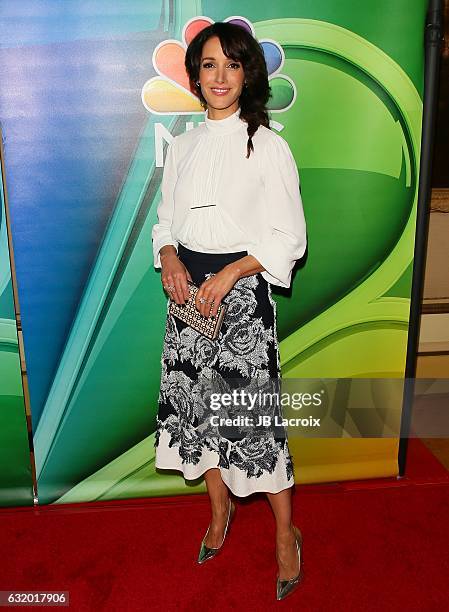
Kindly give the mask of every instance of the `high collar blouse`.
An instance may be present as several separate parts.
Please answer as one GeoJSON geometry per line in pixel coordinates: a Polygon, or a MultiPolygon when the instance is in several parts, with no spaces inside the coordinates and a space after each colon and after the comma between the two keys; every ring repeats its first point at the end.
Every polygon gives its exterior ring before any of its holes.
{"type": "Polygon", "coordinates": [[[224,119],[212,120],[206,111],[204,124],[175,137],[168,146],[161,187],[161,199],[157,211],[158,223],[153,226],[152,235],[155,268],[161,268],[159,252],[162,247],[171,244],[177,249],[179,243],[191,250],[210,253],[224,253],[245,251],[256,258],[265,269],[261,274],[269,283],[285,287],[290,287],[292,270],[296,261],[302,257],[306,248],[306,227],[300,190],[297,166],[288,144],[280,135],[261,125],[252,138],[254,149],[247,159],[247,123],[240,119],[240,109],[224,119]]]}

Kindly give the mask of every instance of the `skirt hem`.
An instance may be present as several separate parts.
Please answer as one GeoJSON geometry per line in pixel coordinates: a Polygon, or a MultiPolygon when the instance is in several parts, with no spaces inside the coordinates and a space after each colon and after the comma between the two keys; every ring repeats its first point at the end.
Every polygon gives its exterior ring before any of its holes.
{"type": "Polygon", "coordinates": [[[182,469],[178,466],[163,466],[156,464],[156,469],[171,470],[179,471],[183,475],[184,479],[188,481],[192,480],[196,480],[204,476],[204,474],[207,470],[212,468],[216,468],[220,469],[221,473],[222,479],[225,484],[235,496],[240,497],[247,497],[255,493],[265,493],[276,494],[282,491],[294,486],[296,482],[293,482],[276,490],[268,490],[265,488],[257,488],[247,492],[240,492],[235,489],[223,476],[223,470],[217,465],[213,465],[204,469],[202,473],[197,476],[193,477],[186,477],[182,469]]]}
{"type": "Polygon", "coordinates": [[[204,450],[200,461],[196,464],[182,461],[178,447],[168,447],[169,437],[166,431],[162,429],[159,439],[159,444],[155,448],[155,465],[156,469],[180,471],[186,481],[195,481],[202,477],[208,469],[215,468],[220,470],[223,481],[233,494],[239,497],[246,497],[254,493],[262,492],[275,494],[294,485],[294,475],[288,478],[281,459],[272,474],[264,476],[265,481],[261,481],[254,477],[249,477],[234,468],[230,470],[219,465],[219,455],[215,451],[204,450]]]}

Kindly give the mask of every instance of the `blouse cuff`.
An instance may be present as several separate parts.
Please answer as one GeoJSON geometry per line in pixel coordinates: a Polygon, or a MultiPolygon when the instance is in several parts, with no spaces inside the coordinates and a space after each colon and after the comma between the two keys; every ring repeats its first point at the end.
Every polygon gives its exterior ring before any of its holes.
{"type": "Polygon", "coordinates": [[[287,288],[289,288],[291,284],[292,271],[297,260],[299,260],[304,254],[306,247],[305,241],[297,244],[295,248],[291,250],[285,247],[285,241],[273,236],[271,240],[266,241],[253,246],[247,249],[248,255],[254,256],[265,269],[261,274],[264,279],[271,284],[287,288]]]}
{"type": "Polygon", "coordinates": [[[160,250],[161,250],[163,246],[171,245],[175,247],[177,252],[178,246],[178,242],[173,239],[170,235],[159,236],[157,237],[155,236],[156,232],[153,230],[153,252],[154,268],[161,268],[160,254],[160,250]]]}

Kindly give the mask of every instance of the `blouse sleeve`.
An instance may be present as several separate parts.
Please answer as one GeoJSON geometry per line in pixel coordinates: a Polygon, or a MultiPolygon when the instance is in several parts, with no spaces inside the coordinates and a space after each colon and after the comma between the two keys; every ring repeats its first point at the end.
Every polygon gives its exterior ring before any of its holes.
{"type": "Polygon", "coordinates": [[[290,288],[292,271],[296,261],[302,257],[307,246],[306,225],[300,191],[299,176],[295,160],[287,142],[281,136],[277,135],[270,142],[267,148],[263,171],[267,209],[265,230],[258,243],[251,245],[247,252],[255,257],[265,269],[261,274],[269,283],[290,288]]]}
{"type": "Polygon", "coordinates": [[[174,140],[168,145],[161,184],[161,199],[157,209],[158,223],[153,226],[152,232],[153,254],[155,268],[160,268],[161,266],[159,251],[164,245],[173,245],[177,250],[178,244],[173,238],[171,232],[171,226],[174,209],[174,190],[177,178],[177,173],[174,144],[174,140]]]}

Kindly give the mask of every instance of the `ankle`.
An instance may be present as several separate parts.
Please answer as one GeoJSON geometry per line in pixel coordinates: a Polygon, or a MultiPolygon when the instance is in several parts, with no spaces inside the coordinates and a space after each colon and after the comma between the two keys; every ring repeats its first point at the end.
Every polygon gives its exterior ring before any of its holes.
{"type": "Polygon", "coordinates": [[[212,504],[211,505],[212,516],[215,517],[222,517],[223,515],[227,515],[227,514],[229,510],[229,505],[230,501],[228,497],[225,497],[225,498],[218,500],[212,504]]]}
{"type": "Polygon", "coordinates": [[[276,539],[279,540],[283,540],[288,539],[295,535],[294,527],[293,523],[290,523],[289,525],[278,527],[276,531],[276,539]]]}

